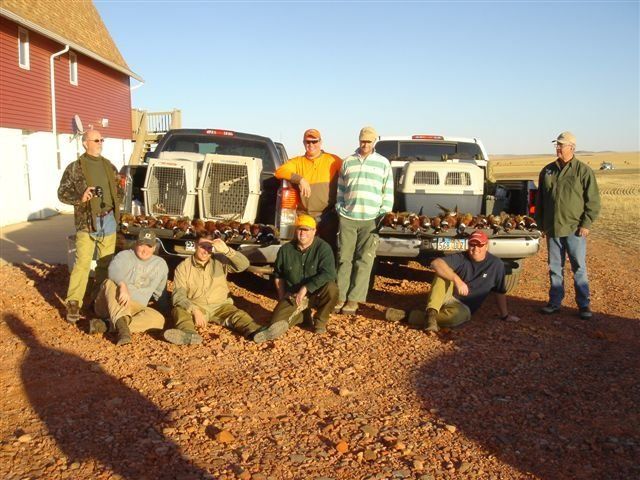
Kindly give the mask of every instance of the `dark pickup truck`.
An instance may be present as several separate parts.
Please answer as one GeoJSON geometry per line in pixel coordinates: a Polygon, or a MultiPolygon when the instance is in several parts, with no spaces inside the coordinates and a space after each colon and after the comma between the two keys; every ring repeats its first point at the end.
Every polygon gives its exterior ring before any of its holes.
{"type": "MultiPolygon", "coordinates": [[[[159,254],[170,260],[179,260],[195,251],[195,236],[189,225],[201,221],[213,225],[234,222],[236,227],[225,238],[228,244],[245,254],[251,262],[251,271],[269,275],[281,244],[292,239],[299,195],[296,187],[275,178],[274,171],[287,160],[285,148],[266,137],[226,130],[177,129],[164,135],[153,152],[148,154],[143,164],[122,167],[126,182],[123,220],[118,238],[118,248],[129,248],[140,228],[155,228],[159,244],[159,254]],[[254,226],[256,235],[243,234],[238,224],[254,226]],[[172,218],[171,228],[167,228],[166,218],[172,218]]],[[[494,184],[487,177],[487,155],[480,140],[426,135],[416,135],[409,137],[380,137],[375,149],[391,161],[395,185],[395,211],[436,218],[444,208],[472,215],[497,216],[504,211],[522,216],[532,214],[535,187],[532,181],[502,181],[494,184]]],[[[504,261],[508,275],[508,288],[513,288],[517,283],[523,258],[535,254],[539,248],[540,232],[530,226],[515,225],[511,228],[500,225],[475,226],[463,229],[422,226],[412,229],[405,224],[380,224],[379,260],[401,262],[413,259],[426,264],[436,257],[467,249],[467,237],[476,228],[484,228],[490,239],[490,251],[504,261]]]]}

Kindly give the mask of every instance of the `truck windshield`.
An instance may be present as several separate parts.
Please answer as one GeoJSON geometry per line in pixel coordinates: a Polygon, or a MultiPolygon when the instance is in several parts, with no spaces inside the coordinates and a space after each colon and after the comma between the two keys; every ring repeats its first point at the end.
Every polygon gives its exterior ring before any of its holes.
{"type": "Polygon", "coordinates": [[[274,160],[267,146],[264,142],[242,139],[235,137],[223,137],[203,135],[175,135],[170,138],[164,146],[163,151],[190,152],[204,154],[214,154],[231,155],[262,158],[263,172],[273,172],[275,168],[274,160]]]}
{"type": "Polygon", "coordinates": [[[375,151],[391,160],[401,157],[412,157],[422,160],[441,160],[445,158],[468,159],[484,159],[482,152],[478,145],[474,143],[462,142],[411,141],[396,141],[384,140],[378,142],[375,147],[375,151]]]}

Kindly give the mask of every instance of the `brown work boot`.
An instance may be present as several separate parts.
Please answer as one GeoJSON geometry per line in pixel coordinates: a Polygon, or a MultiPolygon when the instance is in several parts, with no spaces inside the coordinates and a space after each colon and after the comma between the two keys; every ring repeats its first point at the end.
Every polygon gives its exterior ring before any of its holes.
{"type": "Polygon", "coordinates": [[[411,310],[408,315],[407,319],[407,323],[410,328],[421,330],[425,329],[427,326],[426,316],[424,311],[420,310],[411,310]]]}
{"type": "Polygon", "coordinates": [[[354,314],[357,312],[358,308],[359,307],[358,302],[352,301],[347,301],[344,305],[341,310],[342,314],[354,314]]]}
{"type": "Polygon", "coordinates": [[[132,341],[130,332],[129,325],[131,321],[131,317],[127,315],[119,318],[116,322],[115,325],[117,333],[117,340],[116,345],[120,346],[128,344],[132,341]]]}
{"type": "Polygon", "coordinates": [[[66,307],[67,311],[66,312],[66,321],[70,323],[75,324],[80,318],[80,306],[78,301],[74,300],[67,301],[66,307]]]}
{"type": "Polygon", "coordinates": [[[106,333],[108,329],[106,322],[100,318],[92,318],[89,322],[89,326],[88,333],[92,335],[95,334],[106,333]]]}
{"type": "Polygon", "coordinates": [[[439,312],[437,310],[430,308],[431,309],[427,309],[426,313],[427,317],[427,325],[426,330],[429,331],[435,332],[439,331],[439,327],[437,321],[437,316],[439,312]]]}
{"type": "Polygon", "coordinates": [[[398,309],[392,308],[391,307],[386,310],[385,315],[385,320],[389,321],[390,322],[399,322],[403,320],[407,317],[407,311],[398,309]]]}

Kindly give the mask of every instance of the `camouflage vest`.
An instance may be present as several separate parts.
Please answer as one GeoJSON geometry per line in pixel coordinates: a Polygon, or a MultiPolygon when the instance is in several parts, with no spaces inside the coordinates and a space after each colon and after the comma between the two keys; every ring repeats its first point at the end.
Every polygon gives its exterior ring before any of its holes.
{"type": "MultiPolygon", "coordinates": [[[[96,232],[95,220],[96,216],[99,212],[93,212],[91,208],[91,202],[82,202],[81,199],[84,192],[89,186],[86,177],[86,167],[82,166],[86,160],[85,153],[75,161],[68,165],[62,176],[58,190],[58,199],[63,203],[74,206],[74,211],[75,227],[77,231],[96,232]]],[[[116,222],[119,222],[120,208],[121,199],[123,198],[123,188],[119,181],[117,169],[105,157],[99,157],[102,160],[114,203],[114,213],[116,222]]]]}

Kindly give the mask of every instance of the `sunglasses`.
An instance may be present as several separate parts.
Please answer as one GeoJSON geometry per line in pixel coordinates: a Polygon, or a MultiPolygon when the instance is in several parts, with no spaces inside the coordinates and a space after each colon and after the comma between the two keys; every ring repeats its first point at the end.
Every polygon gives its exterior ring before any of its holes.
{"type": "Polygon", "coordinates": [[[373,143],[371,142],[373,141],[361,140],[360,139],[360,143],[369,144],[373,143]]]}
{"type": "Polygon", "coordinates": [[[321,140],[305,140],[304,143],[307,145],[312,144],[316,144],[321,140]]]}
{"type": "Polygon", "coordinates": [[[473,243],[469,243],[469,247],[472,248],[481,248],[485,246],[487,244],[485,243],[479,243],[475,242],[473,243]]]}
{"type": "Polygon", "coordinates": [[[98,139],[88,140],[89,142],[100,143],[104,143],[104,139],[100,138],[102,139],[98,139]]]}
{"type": "Polygon", "coordinates": [[[207,243],[202,243],[204,244],[198,244],[198,247],[204,250],[209,253],[211,253],[213,249],[213,247],[211,244],[207,243]]]}

